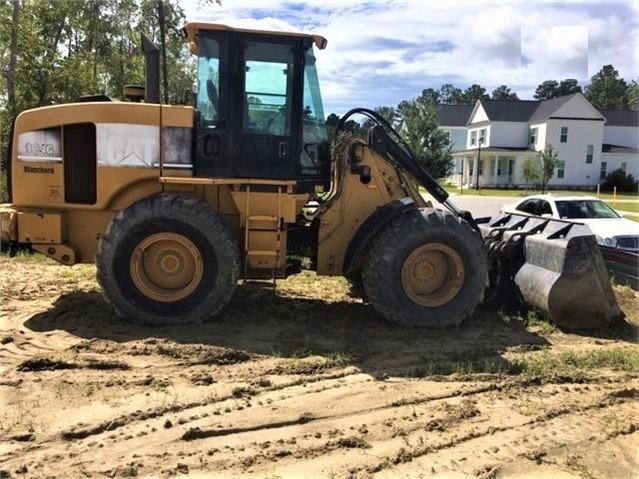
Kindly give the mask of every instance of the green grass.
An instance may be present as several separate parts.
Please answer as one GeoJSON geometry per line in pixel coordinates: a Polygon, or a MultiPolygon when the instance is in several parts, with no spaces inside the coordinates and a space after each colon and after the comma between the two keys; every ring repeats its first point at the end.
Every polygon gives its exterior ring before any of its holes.
{"type": "Polygon", "coordinates": [[[557,330],[556,326],[545,319],[542,314],[534,310],[530,310],[524,320],[524,324],[528,327],[532,327],[536,329],[539,333],[544,334],[550,334],[556,332],[557,330]]]}
{"type": "Polygon", "coordinates": [[[30,252],[23,250],[19,250],[13,258],[6,252],[0,252],[0,260],[13,261],[18,261],[33,263],[44,263],[57,264],[55,261],[42,254],[35,252],[30,252]]]}
{"type": "Polygon", "coordinates": [[[556,355],[546,352],[536,355],[532,355],[513,361],[513,366],[523,374],[534,376],[569,375],[580,372],[587,373],[597,369],[610,369],[629,372],[636,371],[639,366],[639,350],[632,347],[614,347],[616,348],[596,349],[588,351],[580,351],[568,350],[556,355]]]}
{"type": "Polygon", "coordinates": [[[540,377],[551,378],[559,376],[574,377],[585,376],[589,374],[596,374],[597,370],[608,369],[629,372],[636,371],[639,367],[639,349],[632,347],[614,347],[616,348],[596,349],[588,351],[577,351],[569,350],[556,354],[546,351],[529,353],[515,359],[507,360],[499,356],[456,361],[429,361],[423,366],[406,371],[407,377],[426,377],[439,375],[444,376],[456,374],[463,375],[486,374],[520,375],[527,377],[540,377]]]}
{"type": "MultiPolygon", "coordinates": [[[[540,194],[542,190],[536,189],[522,189],[482,188],[478,190],[464,187],[461,191],[459,188],[444,184],[444,188],[450,193],[474,196],[492,196],[515,197],[523,197],[534,194],[540,194]]],[[[559,190],[551,189],[546,192],[559,195],[579,195],[586,194],[596,196],[606,201],[611,201],[614,197],[612,193],[606,192],[601,192],[597,195],[596,187],[588,190],[559,190]]],[[[637,193],[625,192],[621,193],[617,193],[616,198],[620,200],[639,200],[637,193]]],[[[633,211],[639,211],[638,209],[633,211]]]]}
{"type": "Polygon", "coordinates": [[[605,200],[608,204],[614,208],[619,211],[633,212],[639,214],[639,202],[619,201],[605,200]]]}

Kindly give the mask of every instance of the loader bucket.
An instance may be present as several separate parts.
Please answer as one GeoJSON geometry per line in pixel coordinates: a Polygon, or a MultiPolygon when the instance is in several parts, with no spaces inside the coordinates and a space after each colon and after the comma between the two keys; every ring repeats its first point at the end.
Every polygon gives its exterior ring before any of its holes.
{"type": "Polygon", "coordinates": [[[570,329],[605,327],[623,316],[617,304],[601,251],[595,237],[587,226],[577,223],[517,214],[501,214],[480,227],[489,250],[489,259],[503,269],[497,274],[502,283],[499,288],[513,288],[526,304],[538,309],[559,326],[570,329]],[[508,284],[504,278],[510,279],[513,284],[508,284]]]}

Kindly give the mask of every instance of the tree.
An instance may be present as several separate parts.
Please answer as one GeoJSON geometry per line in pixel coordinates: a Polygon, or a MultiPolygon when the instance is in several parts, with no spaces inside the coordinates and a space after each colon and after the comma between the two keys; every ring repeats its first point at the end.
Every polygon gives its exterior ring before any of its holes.
{"type": "Polygon", "coordinates": [[[558,158],[557,151],[548,143],[543,150],[538,152],[537,157],[540,163],[541,169],[541,188],[542,194],[545,192],[548,181],[552,178],[555,170],[560,162],[558,158]]]}
{"type": "Polygon", "coordinates": [[[619,77],[618,71],[611,65],[605,65],[600,71],[591,77],[591,84],[585,88],[585,94],[586,97],[592,105],[599,109],[611,109],[622,110],[628,108],[627,90],[628,86],[625,80],[619,77]]]}
{"type": "Polygon", "coordinates": [[[462,95],[462,100],[461,104],[472,105],[478,100],[483,99],[487,100],[490,98],[488,94],[486,94],[486,89],[478,84],[473,84],[464,91],[462,95]]]}
{"type": "Polygon", "coordinates": [[[630,85],[628,85],[626,94],[628,103],[628,108],[635,111],[639,111],[639,84],[637,80],[633,80],[630,85]]]}
{"type": "Polygon", "coordinates": [[[400,120],[400,115],[395,107],[385,106],[377,107],[373,110],[381,116],[393,127],[397,127],[400,120]]]}
{"type": "Polygon", "coordinates": [[[438,128],[437,119],[437,105],[424,95],[410,101],[402,101],[397,109],[401,115],[403,122],[403,136],[414,153],[419,164],[437,179],[449,175],[453,166],[450,143],[447,134],[438,128]]]}
{"type": "Polygon", "coordinates": [[[538,85],[538,86],[533,97],[537,100],[545,100],[554,98],[558,95],[558,91],[559,85],[557,81],[553,80],[547,80],[538,85]]]}
{"type": "Polygon", "coordinates": [[[455,105],[463,103],[463,94],[461,89],[455,87],[451,84],[443,84],[440,89],[439,94],[439,103],[444,104],[455,105]]]}
{"type": "Polygon", "coordinates": [[[511,91],[509,87],[505,85],[501,85],[493,90],[491,94],[491,99],[494,100],[519,100],[519,99],[516,93],[511,91]]]}
{"type": "Polygon", "coordinates": [[[568,95],[576,93],[582,93],[582,87],[578,84],[578,80],[574,79],[565,79],[560,82],[558,88],[557,92],[557,96],[561,96],[568,95]]]}
{"type": "Polygon", "coordinates": [[[553,80],[547,80],[540,84],[535,91],[534,98],[538,100],[546,100],[558,97],[582,92],[582,87],[578,84],[578,80],[574,79],[565,79],[560,82],[553,80]]]}
{"type": "Polygon", "coordinates": [[[552,177],[556,168],[559,166],[560,162],[557,155],[557,151],[548,143],[544,150],[538,152],[535,157],[529,157],[522,163],[522,177],[526,183],[535,183],[539,184],[542,194],[545,193],[548,182],[552,177]]]}
{"type": "Polygon", "coordinates": [[[5,74],[7,89],[7,110],[10,117],[15,116],[17,112],[16,108],[15,83],[18,48],[18,31],[20,12],[21,9],[19,0],[14,0],[11,2],[12,8],[12,20],[10,32],[10,55],[8,68],[5,74]]]}
{"type": "Polygon", "coordinates": [[[425,98],[427,98],[432,102],[436,104],[440,104],[441,95],[440,91],[435,90],[431,88],[427,88],[427,89],[422,90],[421,96],[425,98]]]}
{"type": "Polygon", "coordinates": [[[541,177],[541,170],[539,162],[537,158],[533,157],[527,157],[522,164],[522,169],[521,176],[525,183],[529,184],[533,184],[540,183],[541,177]]]}

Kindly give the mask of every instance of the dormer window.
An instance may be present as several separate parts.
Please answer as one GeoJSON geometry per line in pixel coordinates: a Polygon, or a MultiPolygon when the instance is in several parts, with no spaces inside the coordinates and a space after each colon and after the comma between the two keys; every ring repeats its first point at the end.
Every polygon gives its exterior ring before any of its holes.
{"type": "Polygon", "coordinates": [[[538,132],[538,128],[536,127],[534,128],[530,128],[529,137],[529,144],[534,144],[537,142],[538,132]]]}
{"type": "Polygon", "coordinates": [[[486,143],[486,139],[487,131],[485,128],[479,131],[479,142],[480,144],[484,144],[486,143]]]}
{"type": "Polygon", "coordinates": [[[473,146],[477,144],[477,132],[476,130],[472,130],[470,133],[470,145],[473,146]]]}

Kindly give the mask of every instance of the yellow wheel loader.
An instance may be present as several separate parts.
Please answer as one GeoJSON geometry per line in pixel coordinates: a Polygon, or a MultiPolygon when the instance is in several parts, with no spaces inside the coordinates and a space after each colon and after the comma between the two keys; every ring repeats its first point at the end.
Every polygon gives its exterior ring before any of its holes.
{"type": "Polygon", "coordinates": [[[27,246],[66,265],[95,261],[104,297],[123,318],[140,324],[161,325],[205,321],[223,310],[240,280],[284,278],[306,266],[321,275],[345,275],[385,319],[412,327],[440,327],[459,324],[484,299],[495,305],[505,296],[519,296],[559,322],[575,327],[606,324],[620,314],[593,235],[568,226],[556,227],[556,222],[509,216],[478,225],[469,213],[457,210],[441,187],[416,161],[400,135],[378,115],[367,109],[353,109],[340,120],[333,144],[328,144],[313,48],[324,49],[327,40],[317,35],[245,30],[214,24],[188,23],[181,32],[198,62],[197,91],[184,106],[160,104],[158,48],[143,37],[146,66],[146,87],[125,87],[126,102],[102,96],[84,97],[78,102],[23,111],[13,122],[10,150],[10,204],[0,205],[2,243],[27,246]],[[354,114],[366,115],[373,125],[366,140],[355,137],[344,126],[354,114]],[[438,210],[424,200],[417,186],[425,188],[444,207],[438,210]],[[588,310],[575,294],[597,307],[588,310]]]}

